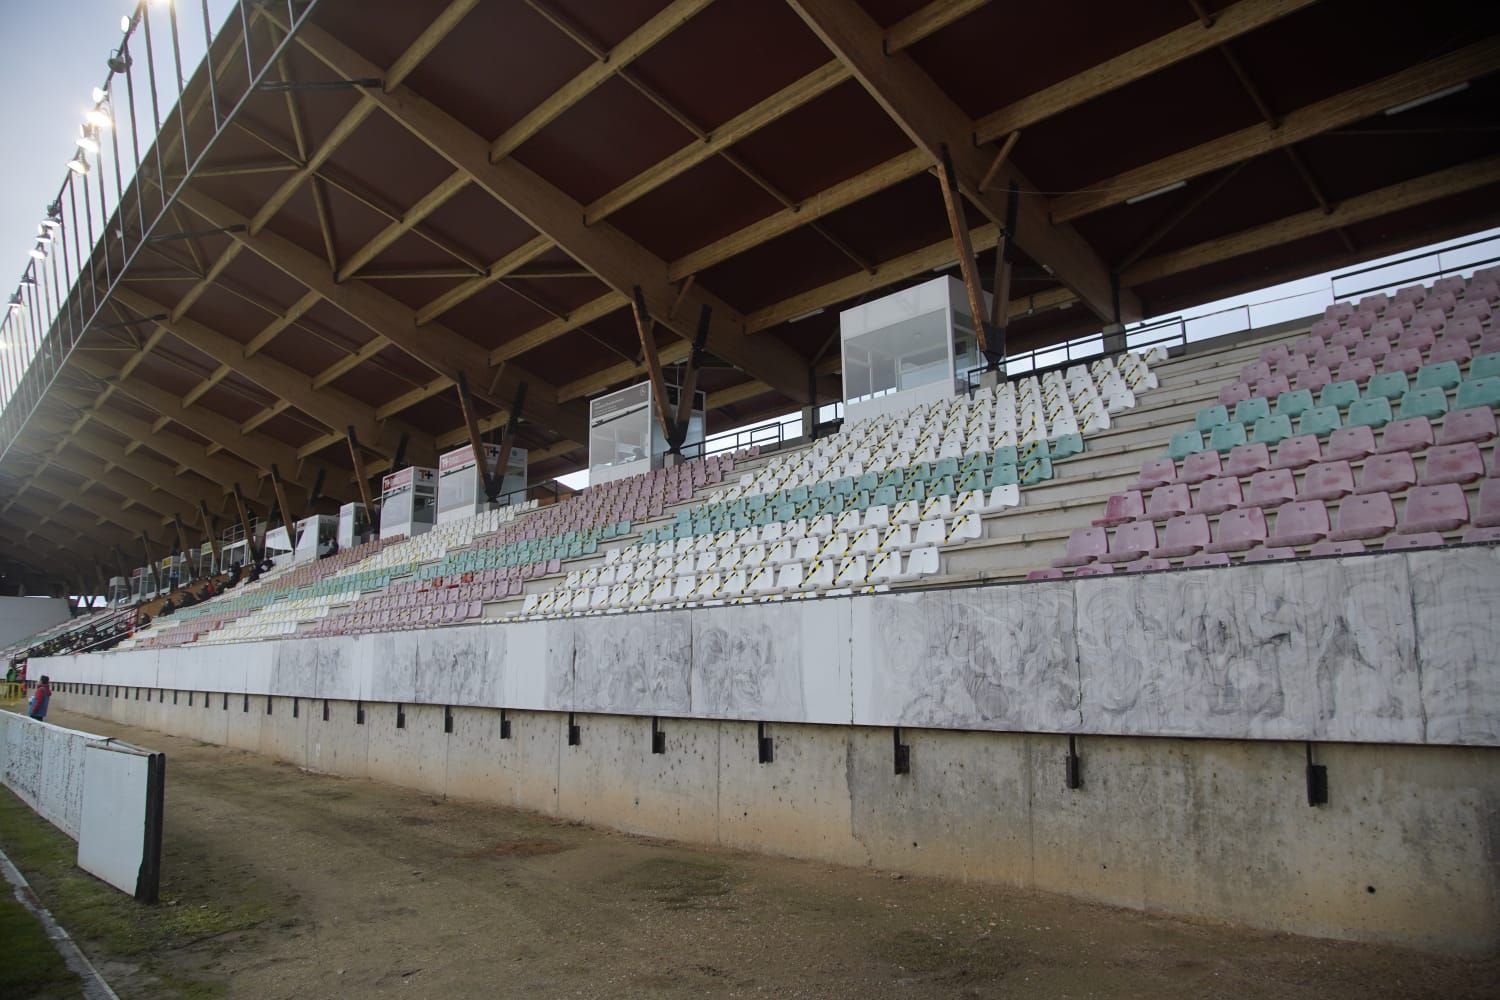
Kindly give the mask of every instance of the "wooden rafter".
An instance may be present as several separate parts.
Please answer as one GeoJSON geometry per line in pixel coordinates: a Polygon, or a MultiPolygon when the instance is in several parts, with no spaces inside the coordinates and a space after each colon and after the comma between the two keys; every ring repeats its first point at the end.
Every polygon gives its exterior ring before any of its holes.
{"type": "MultiPolygon", "coordinates": [[[[852,0],[788,0],[792,7],[926,156],[930,165],[938,163],[943,146],[950,148],[960,191],[992,221],[1001,222],[1006,212],[1005,198],[995,192],[978,190],[992,158],[973,145],[973,122],[906,53],[885,55],[883,34],[874,20],[852,0]]],[[[1022,198],[1019,230],[1021,248],[1077,293],[1084,304],[1105,321],[1115,320],[1116,302],[1108,268],[1088,244],[1069,227],[1054,225],[1043,202],[1036,197],[1022,198]]],[[[1023,192],[1037,190],[1012,164],[1005,164],[996,179],[1003,188],[1015,183],[1023,192]]],[[[1118,309],[1126,320],[1139,317],[1139,303],[1127,294],[1121,296],[1118,309]]]]}
{"type": "Polygon", "coordinates": [[[1362,120],[1395,105],[1500,70],[1500,45],[1493,37],[1284,114],[1277,129],[1263,122],[1086,186],[1088,190],[1053,199],[1052,216],[1063,223],[1161,189],[1362,120]]]}

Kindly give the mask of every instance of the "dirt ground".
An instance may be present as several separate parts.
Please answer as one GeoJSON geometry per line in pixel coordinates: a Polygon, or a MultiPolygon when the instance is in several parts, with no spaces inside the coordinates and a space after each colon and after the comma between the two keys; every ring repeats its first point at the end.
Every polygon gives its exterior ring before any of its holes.
{"type": "Polygon", "coordinates": [[[659,996],[896,997],[1222,997],[1245,998],[1494,997],[1500,965],[1258,932],[1089,905],[1050,895],[671,844],[489,806],[449,801],[378,783],[313,774],[246,753],[58,712],[54,721],[124,738],[168,753],[163,904],[170,912],[216,914],[200,935],[183,934],[126,960],[110,959],[110,944],[84,938],[85,947],[122,995],[223,995],[249,998],[426,996],[609,997],[659,996]]]}

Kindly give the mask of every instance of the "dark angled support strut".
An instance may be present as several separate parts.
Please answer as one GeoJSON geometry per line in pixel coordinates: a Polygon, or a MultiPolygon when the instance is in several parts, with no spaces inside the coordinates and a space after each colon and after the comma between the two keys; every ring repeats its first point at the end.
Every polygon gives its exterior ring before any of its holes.
{"type": "Polygon", "coordinates": [[[522,415],[528,390],[528,382],[523,380],[518,385],[509,412],[509,416],[505,425],[502,429],[498,444],[499,452],[499,464],[498,473],[493,479],[486,492],[488,500],[493,503],[497,500],[509,466],[509,455],[515,441],[522,415]]]}
{"type": "Polygon", "coordinates": [[[957,178],[948,148],[945,144],[941,149],[942,158],[941,168],[938,172],[945,208],[974,325],[978,348],[985,359],[988,371],[1000,371],[1003,367],[1004,351],[1003,334],[995,328],[990,318],[990,311],[985,308],[984,296],[957,178]]]}

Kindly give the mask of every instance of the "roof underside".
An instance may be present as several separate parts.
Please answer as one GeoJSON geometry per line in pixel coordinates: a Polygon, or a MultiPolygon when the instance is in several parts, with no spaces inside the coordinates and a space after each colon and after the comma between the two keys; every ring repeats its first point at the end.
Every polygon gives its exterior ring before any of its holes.
{"type": "MultiPolygon", "coordinates": [[[[235,483],[252,513],[275,502],[266,473],[276,463],[299,515],[315,492],[321,505],[357,498],[346,428],[356,426],[369,474],[468,442],[454,377],[467,376],[485,434],[499,433],[520,382],[528,386],[516,443],[533,451],[532,483],[585,466],[587,398],[643,377],[642,346],[628,296],[642,285],[664,364],[684,364],[702,305],[714,310],[705,369],[710,429],[723,429],[801,406],[813,366],[824,402],[836,397],[838,310],[925,278],[958,259],[935,165],[941,142],[950,144],[987,288],[1009,181],[1020,189],[1009,344],[1024,349],[1092,332],[1113,318],[1112,275],[1126,321],[1482,228],[1500,219],[1500,138],[1492,119],[1500,92],[1497,6],[1364,0],[1227,0],[1028,4],[907,0],[460,0],[450,5],[393,0],[318,0],[272,78],[302,83],[382,76],[386,88],[329,87],[251,92],[191,175],[164,226],[181,232],[248,228],[153,243],[134,256],[104,310],[0,469],[8,493],[0,533],[31,564],[63,550],[82,559],[141,538],[176,541],[175,514],[196,540],[202,514],[237,517],[235,483]],[[1464,81],[1468,90],[1391,117],[1384,109],[1464,81]],[[982,191],[977,182],[1013,133],[1008,159],[982,191]]],[[[201,68],[187,90],[200,147],[212,134],[201,68]]],[[[245,66],[225,57],[217,84],[222,105],[246,92],[245,66]]],[[[253,8],[252,42],[270,47],[281,32],[274,6],[253,8]]],[[[226,26],[215,49],[238,47],[238,21],[226,26]]]]}

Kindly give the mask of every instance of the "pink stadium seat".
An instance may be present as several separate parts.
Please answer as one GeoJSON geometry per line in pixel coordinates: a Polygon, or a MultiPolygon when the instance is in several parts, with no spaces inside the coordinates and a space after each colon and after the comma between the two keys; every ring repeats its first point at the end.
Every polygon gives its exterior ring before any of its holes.
{"type": "Polygon", "coordinates": [[[1354,360],[1365,358],[1378,361],[1390,352],[1390,345],[1386,337],[1376,336],[1371,336],[1361,340],[1355,347],[1352,353],[1354,360]]]}
{"type": "Polygon", "coordinates": [[[1463,535],[1463,542],[1467,544],[1486,543],[1493,543],[1500,542],[1500,527],[1493,527],[1489,528],[1472,528],[1463,535]]]}
{"type": "Polygon", "coordinates": [[[1438,337],[1430,330],[1419,328],[1414,328],[1401,334],[1394,346],[1401,350],[1415,350],[1422,352],[1430,350],[1438,337]]]}
{"type": "Polygon", "coordinates": [[[1386,372],[1401,371],[1409,375],[1415,373],[1422,365],[1422,357],[1419,350],[1408,348],[1394,351],[1385,357],[1381,367],[1382,371],[1386,372]]]}
{"type": "Polygon", "coordinates": [[[1395,528],[1396,521],[1394,508],[1390,496],[1382,492],[1349,497],[1342,501],[1338,514],[1338,523],[1329,536],[1336,541],[1374,538],[1385,534],[1395,528]]]}
{"type": "Polygon", "coordinates": [[[1417,310],[1418,306],[1411,302],[1404,301],[1400,302],[1393,302],[1387,309],[1384,315],[1387,319],[1398,319],[1404,324],[1412,318],[1417,310]]]}
{"type": "Polygon", "coordinates": [[[1360,342],[1363,338],[1363,328],[1356,326],[1350,325],[1344,327],[1336,334],[1329,338],[1329,346],[1347,349],[1351,348],[1360,342]]]}
{"type": "MultiPolygon", "coordinates": [[[[1440,308],[1446,313],[1451,314],[1457,303],[1457,295],[1451,284],[1441,289],[1435,284],[1432,292],[1424,304],[1428,308],[1440,308]]],[[[1458,293],[1464,291],[1459,288],[1458,293]]]]}
{"type": "Polygon", "coordinates": [[[1268,447],[1265,443],[1253,443],[1232,447],[1222,474],[1242,478],[1252,475],[1257,472],[1270,468],[1270,459],[1268,447]]]}
{"type": "Polygon", "coordinates": [[[1418,548],[1435,547],[1445,544],[1442,535],[1436,532],[1423,532],[1404,535],[1399,534],[1388,536],[1382,546],[1382,550],[1389,551],[1418,548]]]}
{"type": "Polygon", "coordinates": [[[1275,366],[1288,357],[1290,353],[1289,347],[1284,343],[1277,343],[1262,347],[1259,353],[1259,360],[1275,366]]]}
{"type": "Polygon", "coordinates": [[[1228,477],[1208,480],[1198,487],[1197,501],[1193,509],[1198,512],[1208,514],[1217,514],[1239,507],[1243,502],[1240,483],[1237,478],[1228,477]]]}
{"type": "Polygon", "coordinates": [[[1433,448],[1427,455],[1420,482],[1424,485],[1435,485],[1447,483],[1469,483],[1484,477],[1485,473],[1483,458],[1477,444],[1468,442],[1433,448]]]}
{"type": "Polygon", "coordinates": [[[1348,381],[1365,382],[1377,372],[1374,360],[1367,358],[1354,358],[1339,366],[1335,375],[1335,381],[1348,381]]]}
{"type": "MultiPolygon", "coordinates": [[[[1318,351],[1313,360],[1315,366],[1332,370],[1349,360],[1348,347],[1331,342],[1330,345],[1318,351]]],[[[1359,339],[1357,336],[1353,342],[1358,343],[1359,339]]]]}
{"type": "Polygon", "coordinates": [[[1395,452],[1387,454],[1375,455],[1367,458],[1360,475],[1356,492],[1361,494],[1374,493],[1398,493],[1414,485],[1418,480],[1415,465],[1410,452],[1395,452]]]}
{"type": "Polygon", "coordinates": [[[1409,491],[1402,521],[1397,531],[1404,534],[1451,531],[1469,523],[1469,509],[1467,499],[1461,486],[1455,483],[1446,483],[1441,485],[1416,487],[1409,491]]]}
{"type": "Polygon", "coordinates": [[[1385,309],[1392,300],[1384,293],[1374,293],[1365,296],[1360,299],[1356,307],[1357,311],[1373,312],[1377,314],[1385,309]]]}
{"type": "Polygon", "coordinates": [[[1165,520],[1187,512],[1192,508],[1189,488],[1185,483],[1156,487],[1150,494],[1146,513],[1150,520],[1165,520]]]}
{"type": "MultiPolygon", "coordinates": [[[[1325,308],[1324,319],[1331,319],[1336,321],[1344,319],[1353,314],[1354,308],[1353,303],[1343,302],[1336,302],[1325,308]]],[[[1476,271],[1476,278],[1481,277],[1476,271]]]]}
{"type": "Polygon", "coordinates": [[[1442,309],[1435,309],[1427,308],[1416,313],[1411,322],[1412,328],[1426,328],[1435,332],[1443,329],[1446,324],[1446,315],[1442,309]]]}
{"type": "Polygon", "coordinates": [[[1317,365],[1296,373],[1292,385],[1295,390],[1307,390],[1315,392],[1332,381],[1329,369],[1321,365],[1317,365]]]}
{"type": "Polygon", "coordinates": [[[1265,362],[1258,361],[1244,366],[1241,370],[1239,380],[1247,384],[1252,384],[1259,380],[1269,378],[1271,374],[1270,366],[1265,362]]]}
{"type": "Polygon", "coordinates": [[[1182,564],[1186,568],[1226,567],[1230,565],[1230,560],[1228,554],[1218,553],[1202,553],[1187,557],[1182,564]]]}
{"type": "Polygon", "coordinates": [[[1432,291],[1440,295],[1446,293],[1457,296],[1464,293],[1467,282],[1463,278],[1456,276],[1441,277],[1433,283],[1432,291]]]}
{"type": "Polygon", "coordinates": [[[1483,354],[1500,352],[1500,326],[1490,332],[1483,334],[1476,353],[1483,354]]]}
{"type": "Polygon", "coordinates": [[[1250,398],[1250,391],[1249,386],[1237,380],[1226,384],[1221,389],[1218,396],[1218,402],[1223,405],[1229,406],[1250,398]]]}
{"type": "Polygon", "coordinates": [[[1341,328],[1338,318],[1325,318],[1314,323],[1311,328],[1310,335],[1321,339],[1329,337],[1337,333],[1341,328]]]}
{"type": "Polygon", "coordinates": [[[1393,298],[1393,302],[1410,302],[1419,304],[1425,300],[1427,293],[1426,287],[1420,284],[1414,284],[1398,289],[1393,298]]]}
{"type": "Polygon", "coordinates": [[[1392,318],[1390,319],[1383,319],[1374,324],[1370,331],[1370,336],[1393,340],[1400,336],[1404,330],[1403,323],[1398,319],[1392,318]]]}
{"type": "Polygon", "coordinates": [[[1310,363],[1306,355],[1299,353],[1291,353],[1277,363],[1276,374],[1290,377],[1310,367],[1310,363]]]}
{"type": "Polygon", "coordinates": [[[1290,391],[1289,379],[1284,375],[1272,375],[1268,377],[1256,380],[1251,386],[1251,396],[1272,399],[1281,394],[1290,391]]]}
{"type": "Polygon", "coordinates": [[[1289,469],[1276,469],[1255,473],[1251,478],[1249,485],[1244,492],[1244,504],[1259,507],[1275,506],[1295,498],[1296,490],[1293,474],[1289,469]]]}
{"type": "Polygon", "coordinates": [[[1438,443],[1445,445],[1466,442],[1486,442],[1497,435],[1497,426],[1493,408],[1486,406],[1449,412],[1444,418],[1438,443]]]}
{"type": "Polygon", "coordinates": [[[1142,464],[1140,473],[1134,488],[1138,490],[1144,490],[1175,482],[1177,478],[1177,468],[1173,460],[1167,458],[1147,459],[1142,464]]]}
{"type": "Polygon", "coordinates": [[[1164,530],[1163,544],[1152,551],[1151,556],[1158,559],[1180,558],[1201,550],[1211,542],[1209,523],[1207,517],[1201,514],[1183,514],[1172,518],[1168,521],[1164,530]]]}
{"type": "Polygon", "coordinates": [[[1359,309],[1346,321],[1346,327],[1363,331],[1369,331],[1378,320],[1378,316],[1375,312],[1359,309]]]}
{"type": "Polygon", "coordinates": [[[1264,542],[1266,538],[1266,525],[1263,511],[1258,507],[1249,507],[1227,513],[1219,519],[1217,538],[1204,548],[1210,553],[1222,553],[1243,551],[1264,542]]]}
{"type": "Polygon", "coordinates": [[[1439,337],[1428,354],[1428,363],[1436,363],[1449,360],[1457,361],[1461,363],[1469,361],[1472,356],[1472,349],[1468,339],[1450,327],[1443,336],[1439,337]]]}
{"type": "Polygon", "coordinates": [[[1463,338],[1471,343],[1481,342],[1484,336],[1484,329],[1481,319],[1476,316],[1466,316],[1455,319],[1444,331],[1451,336],[1463,338]]]}
{"type": "Polygon", "coordinates": [[[1183,461],[1182,470],[1176,482],[1187,484],[1197,484],[1222,475],[1221,459],[1218,452],[1210,450],[1187,455],[1183,461]]]}
{"type": "Polygon", "coordinates": [[[1039,569],[1031,570],[1027,576],[1027,581],[1038,581],[1064,579],[1065,573],[1060,569],[1039,569]]]}
{"type": "Polygon", "coordinates": [[[1494,275],[1485,275],[1476,271],[1465,292],[1465,300],[1485,299],[1492,304],[1500,303],[1500,278],[1494,275]]]}
{"type": "Polygon", "coordinates": [[[1123,493],[1111,495],[1107,502],[1105,516],[1092,521],[1094,527],[1111,527],[1145,517],[1143,494],[1138,490],[1130,490],[1123,493]]]}
{"type": "Polygon", "coordinates": [[[1157,547],[1158,541],[1154,523],[1150,521],[1133,521],[1117,528],[1107,553],[1098,557],[1099,562],[1112,563],[1121,563],[1134,561],[1146,556],[1157,547]]]}
{"type": "Polygon", "coordinates": [[[1471,318],[1481,321],[1490,317],[1492,307],[1488,300],[1481,298],[1477,299],[1467,299],[1459,303],[1452,314],[1449,328],[1450,332],[1457,321],[1471,318]]]}
{"type": "Polygon", "coordinates": [[[1362,554],[1367,550],[1363,541],[1350,539],[1341,541],[1324,541],[1314,544],[1309,551],[1310,556],[1318,556],[1355,555],[1362,554]]]}
{"type": "Polygon", "coordinates": [[[1480,488],[1478,508],[1474,521],[1476,527],[1487,528],[1500,527],[1500,478],[1490,477],[1485,480],[1480,488]]]}
{"type": "Polygon", "coordinates": [[[1296,557],[1295,550],[1289,547],[1272,547],[1261,545],[1247,552],[1243,557],[1244,563],[1255,563],[1291,559],[1296,557]]]}
{"type": "Polygon", "coordinates": [[[1130,573],[1149,572],[1168,570],[1172,568],[1171,564],[1168,560],[1148,557],[1131,562],[1120,567],[1121,571],[1130,573]]]}
{"type": "Polygon", "coordinates": [[[1071,532],[1066,549],[1066,554],[1052,561],[1053,567],[1067,567],[1083,565],[1093,561],[1108,552],[1108,535],[1104,528],[1089,527],[1075,529],[1071,532]]]}
{"type": "Polygon", "coordinates": [[[1335,323],[1332,328],[1319,329],[1319,324],[1315,324],[1311,332],[1298,340],[1293,345],[1293,351],[1304,355],[1310,358],[1325,346],[1324,336],[1337,331],[1337,324],[1335,323]]]}
{"type": "Polygon", "coordinates": [[[1080,567],[1073,571],[1073,577],[1088,577],[1110,575],[1114,573],[1114,566],[1106,564],[1093,564],[1080,567]]]}
{"type": "Polygon", "coordinates": [[[1323,456],[1325,461],[1340,460],[1355,460],[1376,452],[1373,430],[1368,426],[1361,425],[1334,430],[1331,434],[1323,456]]]}
{"type": "Polygon", "coordinates": [[[1267,540],[1267,544],[1274,547],[1293,547],[1311,544],[1324,538],[1329,533],[1329,523],[1326,505],[1321,501],[1301,501],[1284,504],[1277,509],[1274,529],[1267,540]]]}
{"type": "Polygon", "coordinates": [[[1321,456],[1317,435],[1307,434],[1283,439],[1277,446],[1272,468],[1279,469],[1297,469],[1319,461],[1321,456]]]}
{"type": "Polygon", "coordinates": [[[1355,487],[1353,471],[1348,461],[1341,460],[1313,465],[1305,471],[1302,489],[1296,493],[1296,500],[1335,500],[1354,492],[1355,487]]]}
{"type": "Polygon", "coordinates": [[[1398,451],[1409,452],[1420,452],[1433,444],[1434,438],[1430,420],[1426,417],[1415,417],[1393,421],[1384,428],[1378,453],[1384,454],[1398,451]]]}

